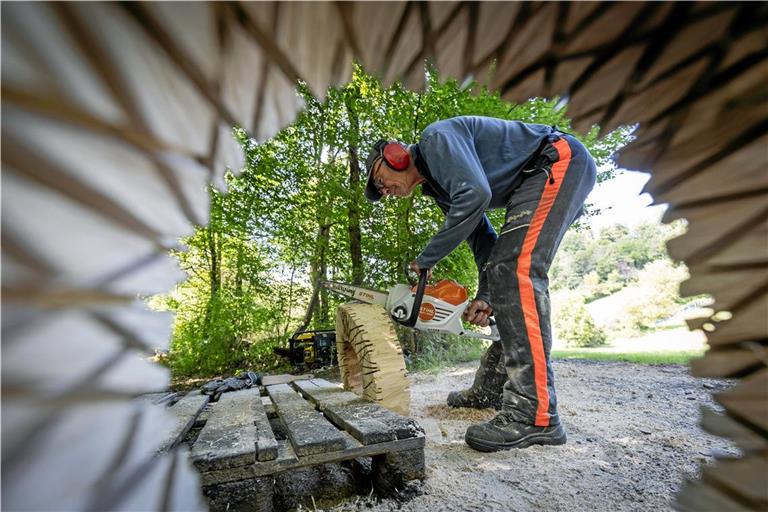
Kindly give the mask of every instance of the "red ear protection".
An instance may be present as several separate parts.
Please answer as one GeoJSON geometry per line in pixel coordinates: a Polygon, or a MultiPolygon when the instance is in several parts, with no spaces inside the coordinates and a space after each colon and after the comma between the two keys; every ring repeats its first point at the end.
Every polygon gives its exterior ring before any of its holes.
{"type": "Polygon", "coordinates": [[[401,144],[397,142],[388,142],[383,148],[381,154],[387,165],[394,170],[399,171],[404,171],[410,166],[410,155],[407,149],[401,144]]]}

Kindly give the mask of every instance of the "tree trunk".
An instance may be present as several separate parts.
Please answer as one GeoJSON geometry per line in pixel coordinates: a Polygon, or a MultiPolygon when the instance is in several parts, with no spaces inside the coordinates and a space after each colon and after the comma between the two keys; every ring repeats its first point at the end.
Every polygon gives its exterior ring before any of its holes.
{"type": "Polygon", "coordinates": [[[203,320],[203,330],[206,332],[211,323],[213,302],[217,295],[220,288],[220,275],[219,268],[220,264],[214,232],[209,226],[205,231],[205,235],[207,244],[206,257],[208,262],[209,286],[209,297],[205,307],[205,314],[203,320]]]}
{"type": "Polygon", "coordinates": [[[243,270],[244,262],[244,249],[241,241],[238,245],[237,252],[236,268],[235,277],[235,292],[236,296],[241,297],[243,296],[243,288],[244,274],[243,270]]]}
{"type": "MultiPolygon", "coordinates": [[[[405,211],[402,219],[403,225],[403,231],[405,234],[405,241],[404,245],[406,250],[402,252],[405,258],[408,258],[411,251],[419,249],[414,247],[413,246],[413,242],[414,236],[411,224],[411,215],[413,211],[414,197],[412,196],[404,199],[405,203],[404,207],[405,211]]],[[[406,281],[409,277],[406,269],[408,268],[409,261],[405,260],[400,266],[401,271],[406,279],[406,281]]]]}
{"type": "Polygon", "coordinates": [[[309,326],[320,302],[320,281],[327,278],[326,250],[329,241],[331,224],[323,224],[319,227],[315,250],[315,254],[311,262],[310,274],[313,288],[310,300],[304,317],[301,323],[297,328],[294,334],[304,330],[309,326]]]}
{"type": "Polygon", "coordinates": [[[208,228],[207,233],[208,250],[210,257],[209,275],[210,285],[210,295],[212,299],[215,296],[220,288],[221,283],[220,280],[220,263],[215,233],[208,228]]]}
{"type": "Polygon", "coordinates": [[[359,203],[361,196],[359,192],[361,170],[358,156],[359,136],[359,125],[357,113],[352,99],[347,95],[346,104],[349,116],[350,126],[348,152],[349,157],[350,185],[347,210],[348,214],[348,232],[353,284],[361,285],[364,274],[361,241],[360,212],[359,203]]]}
{"type": "Polygon", "coordinates": [[[295,281],[296,265],[295,261],[292,261],[290,282],[289,286],[287,303],[284,316],[285,320],[284,326],[282,330],[279,334],[281,338],[287,334],[289,326],[293,301],[293,292],[295,281]]]}
{"type": "Polygon", "coordinates": [[[328,279],[327,270],[327,262],[325,256],[325,249],[328,245],[330,229],[328,225],[328,232],[325,236],[325,242],[320,263],[318,282],[319,294],[319,313],[318,324],[323,326],[327,325],[329,318],[329,312],[328,295],[327,290],[323,287],[319,286],[320,281],[325,281],[328,279]]]}

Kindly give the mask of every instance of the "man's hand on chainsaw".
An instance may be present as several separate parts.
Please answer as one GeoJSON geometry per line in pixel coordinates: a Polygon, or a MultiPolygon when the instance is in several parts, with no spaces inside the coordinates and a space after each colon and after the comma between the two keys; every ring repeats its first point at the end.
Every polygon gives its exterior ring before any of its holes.
{"type": "Polygon", "coordinates": [[[474,299],[467,307],[463,314],[463,319],[472,324],[484,327],[489,326],[489,317],[492,313],[492,309],[488,303],[479,299],[474,299]]]}
{"type": "MultiPolygon", "coordinates": [[[[418,275],[420,275],[422,270],[415,260],[411,262],[410,261],[409,268],[418,275]]],[[[432,279],[432,269],[427,269],[427,279],[430,280],[432,279]]]]}

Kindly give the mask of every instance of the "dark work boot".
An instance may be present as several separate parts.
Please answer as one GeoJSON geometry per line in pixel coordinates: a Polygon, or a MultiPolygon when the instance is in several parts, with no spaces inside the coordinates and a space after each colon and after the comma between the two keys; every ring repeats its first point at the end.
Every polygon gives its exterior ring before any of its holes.
{"type": "Polygon", "coordinates": [[[447,404],[451,407],[460,408],[458,407],[479,408],[493,408],[497,410],[501,408],[501,393],[488,392],[484,390],[478,390],[474,388],[470,388],[465,390],[450,392],[447,399],[447,404]]]}
{"type": "Polygon", "coordinates": [[[468,428],[465,437],[466,444],[479,451],[489,452],[519,448],[525,448],[534,444],[545,445],[561,445],[566,443],[566,433],[560,424],[542,427],[520,423],[513,420],[507,415],[502,412],[490,421],[473,425],[468,428]]]}
{"type": "Polygon", "coordinates": [[[492,407],[498,410],[501,408],[503,386],[507,379],[506,369],[504,365],[501,344],[498,340],[491,344],[481,359],[472,387],[464,390],[451,392],[448,396],[447,403],[450,407],[487,408],[492,407]]]}

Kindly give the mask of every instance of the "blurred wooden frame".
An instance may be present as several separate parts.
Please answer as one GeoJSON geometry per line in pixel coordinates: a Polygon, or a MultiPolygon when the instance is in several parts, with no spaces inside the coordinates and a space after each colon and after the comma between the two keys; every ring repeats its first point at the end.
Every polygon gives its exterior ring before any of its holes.
{"type": "Polygon", "coordinates": [[[706,506],[768,508],[764,481],[748,476],[767,474],[768,392],[764,384],[768,355],[768,149],[768,8],[765,3],[653,2],[495,3],[308,3],[174,3],[4,4],[2,21],[3,307],[3,505],[9,508],[86,509],[106,504],[115,509],[201,509],[196,477],[181,454],[155,458],[149,431],[163,427],[164,415],[128,401],[136,394],[165,388],[168,372],[136,356],[167,341],[170,319],[147,311],[137,297],[168,290],[181,276],[165,253],[176,240],[207,219],[206,183],[221,184],[225,168],[240,169],[243,158],[229,131],[234,123],[262,141],[293,120],[301,105],[293,91],[296,80],[305,80],[316,95],[349,78],[354,58],[389,82],[398,79],[413,88],[422,88],[424,59],[455,78],[476,77],[516,102],[538,94],[567,96],[575,128],[582,131],[597,123],[603,131],[637,123],[636,139],[617,157],[620,166],[653,173],[646,190],[669,205],[665,220],[688,219],[688,232],[668,244],[671,256],[689,265],[691,276],[682,286],[683,295],[712,294],[715,316],[690,323],[706,330],[711,350],[691,367],[700,376],[742,378],[742,383],[717,398],[727,410],[724,415],[705,414],[704,429],[750,441],[741,460],[721,461],[683,489],[676,506],[687,511],[706,506]],[[90,463],[75,475],[69,470],[74,461],[90,463]]]}

